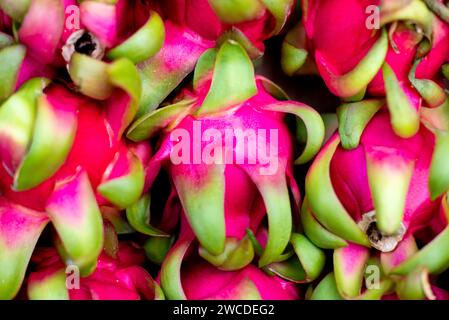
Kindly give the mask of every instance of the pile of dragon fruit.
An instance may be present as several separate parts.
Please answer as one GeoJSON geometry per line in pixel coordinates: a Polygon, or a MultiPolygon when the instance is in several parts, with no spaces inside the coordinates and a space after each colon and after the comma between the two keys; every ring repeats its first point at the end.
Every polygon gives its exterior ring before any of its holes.
{"type": "Polygon", "coordinates": [[[275,300],[449,300],[449,89],[449,2],[441,0],[49,0],[0,0],[0,299],[36,300],[51,299],[85,300],[140,299],[153,300],[252,299],[275,300]],[[298,93],[306,80],[322,84],[314,99],[292,98],[272,80],[259,72],[269,50],[278,53],[267,63],[298,93]],[[339,106],[324,112],[322,96],[331,96],[339,106]]]}

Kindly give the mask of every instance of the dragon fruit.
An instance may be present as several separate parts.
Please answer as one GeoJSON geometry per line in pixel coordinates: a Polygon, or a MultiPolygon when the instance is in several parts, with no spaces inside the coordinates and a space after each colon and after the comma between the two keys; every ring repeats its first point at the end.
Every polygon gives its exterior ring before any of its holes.
{"type": "MultiPolygon", "coordinates": [[[[449,296],[448,292],[430,283],[426,273],[416,273],[411,276],[403,280],[399,285],[397,292],[392,291],[388,293],[388,290],[366,290],[363,294],[357,297],[367,300],[448,300],[449,296]]],[[[343,300],[344,298],[340,293],[336,282],[334,273],[330,273],[325,276],[321,282],[317,284],[315,288],[310,287],[307,298],[310,300],[343,300]]]]}
{"type": "MultiPolygon", "coordinates": [[[[99,99],[105,99],[107,95],[104,74],[105,65],[96,60],[108,59],[115,60],[126,58],[135,63],[146,60],[155,54],[162,46],[164,39],[164,29],[163,22],[158,14],[150,9],[149,3],[120,0],[113,4],[91,1],[84,1],[80,4],[74,0],[35,0],[21,2],[14,5],[7,1],[1,1],[0,7],[8,13],[16,22],[20,22],[20,27],[16,34],[20,44],[16,44],[11,36],[12,30],[8,28],[0,34],[2,39],[2,60],[8,61],[9,66],[2,78],[7,80],[1,93],[0,100],[4,99],[27,80],[36,77],[45,77],[51,79],[58,77],[61,73],[60,69],[66,65],[75,84],[80,85],[83,79],[87,79],[90,86],[98,85],[94,88],[88,91],[81,85],[80,91],[84,94],[99,99]],[[77,54],[84,54],[92,59],[85,58],[80,61],[77,54]]],[[[8,20],[2,24],[8,26],[8,20]]]]}
{"type": "Polygon", "coordinates": [[[119,0],[114,3],[106,3],[94,1],[84,1],[79,4],[74,0],[37,0],[29,2],[25,9],[23,17],[11,16],[22,23],[18,33],[19,42],[27,47],[28,53],[40,63],[46,64],[63,65],[65,60],[70,62],[70,55],[75,51],[94,57],[101,60],[105,54],[110,60],[126,56],[135,63],[147,59],[161,48],[164,36],[162,21],[157,13],[153,11],[147,2],[139,2],[119,0]],[[54,23],[47,24],[50,18],[54,23]]]}
{"type": "Polygon", "coordinates": [[[431,259],[430,255],[440,251],[443,244],[447,237],[447,225],[448,207],[446,195],[442,202],[439,212],[434,215],[430,224],[412,235],[405,236],[394,251],[387,253],[369,255],[361,246],[351,243],[347,247],[336,249],[334,253],[334,271],[326,276],[315,288],[310,287],[307,295],[309,299],[316,300],[362,299],[379,300],[449,300],[449,293],[435,285],[435,275],[430,275],[426,265],[443,269],[447,268],[447,257],[438,257],[431,259]],[[424,245],[420,254],[417,243],[424,245]],[[398,267],[399,273],[393,271],[398,267]],[[409,269],[404,271],[404,267],[409,269]]]}
{"type": "Polygon", "coordinates": [[[49,82],[38,77],[27,82],[3,104],[0,110],[0,180],[1,200],[0,219],[1,239],[0,268],[1,298],[13,298],[23,279],[28,262],[37,241],[44,227],[51,221],[62,243],[60,247],[66,261],[70,259],[86,275],[93,271],[102,246],[102,218],[99,206],[110,206],[123,209],[135,203],[142,195],[144,184],[144,164],[149,158],[150,151],[147,146],[126,143],[121,134],[129,122],[128,118],[131,105],[136,105],[134,97],[138,98],[140,86],[133,87],[139,80],[135,67],[131,63],[121,60],[110,65],[111,81],[117,74],[128,73],[130,82],[117,89],[114,97],[101,103],[71,92],[61,85],[52,84],[44,88],[49,82]]]}
{"type": "Polygon", "coordinates": [[[31,263],[34,267],[27,280],[27,295],[30,300],[44,300],[48,299],[55,300],[118,300],[159,299],[163,298],[160,288],[147,271],[141,267],[144,261],[144,253],[132,243],[120,242],[113,257],[104,252],[99,256],[96,271],[87,277],[77,278],[78,274],[67,268],[54,248],[39,248],[31,259],[31,263]]]}
{"type": "MultiPolygon", "coordinates": [[[[213,256],[221,255],[230,241],[244,237],[246,229],[257,230],[257,226],[267,211],[269,228],[267,244],[259,262],[260,266],[266,266],[281,256],[289,241],[292,228],[292,214],[299,205],[300,197],[292,172],[294,141],[284,120],[286,113],[297,116],[304,121],[308,139],[302,154],[295,162],[299,164],[309,161],[321,145],[324,135],[324,125],[318,113],[306,105],[290,101],[279,101],[273,96],[283,97],[281,90],[263,78],[255,77],[252,64],[244,49],[235,41],[229,40],[222,45],[219,50],[211,49],[202,56],[195,71],[192,90],[185,89],[175,100],[174,104],[158,109],[135,122],[130,128],[127,135],[132,141],[141,141],[159,135],[159,147],[147,168],[158,168],[162,164],[168,171],[187,218],[203,249],[213,256]],[[289,189],[294,196],[294,202],[290,202],[289,189]],[[238,134],[250,136],[239,140],[238,134]]],[[[155,170],[148,176],[147,185],[151,185],[155,170]]]]}
{"type": "MultiPolygon", "coordinates": [[[[225,218],[225,225],[227,230],[232,229],[234,234],[242,235],[246,231],[247,235],[241,238],[227,238],[224,252],[217,256],[211,254],[195,241],[195,236],[185,216],[181,216],[181,225],[177,241],[172,245],[172,239],[152,237],[145,244],[148,258],[161,266],[159,280],[167,299],[254,299],[292,299],[299,294],[296,285],[313,282],[321,274],[325,264],[325,254],[304,236],[297,233],[292,233],[288,250],[274,262],[261,269],[256,268],[252,263],[256,255],[261,256],[268,239],[268,233],[260,220],[257,225],[251,223],[250,230],[246,223],[241,223],[229,214],[225,218]],[[214,289],[214,295],[208,290],[203,290],[211,280],[223,285],[220,290],[214,289]],[[275,289],[269,293],[265,291],[265,283],[275,289]],[[227,286],[224,282],[228,281],[231,276],[233,280],[232,285],[227,286]],[[252,283],[247,284],[247,277],[253,282],[259,290],[255,290],[252,283]],[[183,262],[188,266],[184,270],[183,262]]],[[[173,210],[183,211],[180,206],[173,210]]]]}
{"type": "Polygon", "coordinates": [[[216,299],[227,300],[253,299],[274,300],[297,300],[299,296],[299,291],[295,284],[281,278],[276,275],[266,273],[252,264],[240,265],[238,269],[230,267],[244,259],[252,249],[251,245],[242,248],[229,255],[223,254],[225,262],[218,267],[202,259],[203,255],[201,249],[197,249],[197,244],[193,241],[195,237],[187,221],[183,219],[181,225],[181,230],[177,241],[167,254],[161,267],[159,279],[167,299],[184,300],[216,299]],[[209,285],[214,282],[214,286],[209,285]]]}
{"type": "MultiPolygon", "coordinates": [[[[121,0],[114,2],[84,1],[79,4],[74,0],[40,0],[13,5],[7,0],[0,2],[0,7],[16,20],[22,23],[19,33],[21,55],[16,55],[16,73],[20,71],[21,76],[17,82],[17,87],[22,84],[21,78],[29,78],[38,76],[53,77],[56,71],[51,65],[59,66],[72,63],[73,52],[79,52],[89,56],[95,60],[126,58],[139,65],[143,85],[142,98],[139,109],[140,116],[155,109],[193,69],[200,55],[206,50],[215,46],[216,42],[231,38],[241,41],[254,57],[260,56],[264,48],[263,41],[280,32],[291,12],[294,5],[294,0],[279,1],[275,3],[268,1],[262,3],[258,1],[238,2],[223,6],[217,1],[198,0],[194,1],[131,1],[121,0]],[[213,28],[203,28],[204,16],[213,28]],[[50,18],[54,23],[48,24],[50,18]]],[[[83,65],[77,68],[84,72],[83,79],[89,79],[90,85],[104,83],[104,79],[95,72],[102,68],[102,64],[84,58],[83,65]]],[[[96,98],[101,98],[95,91],[105,91],[99,84],[96,90],[80,90],[83,94],[96,98]]],[[[76,71],[70,72],[70,66],[69,71],[75,84],[81,84],[76,71]]]]}
{"type": "Polygon", "coordinates": [[[306,195],[301,216],[306,235],[318,246],[323,248],[334,249],[334,268],[335,278],[340,295],[346,298],[367,297],[372,295],[379,298],[391,290],[391,279],[387,277],[376,290],[368,290],[362,294],[362,281],[368,261],[373,259],[381,262],[371,262],[372,265],[380,265],[379,270],[388,275],[404,277],[397,286],[407,285],[408,281],[413,282],[413,277],[423,278],[426,273],[439,274],[449,266],[449,255],[439,251],[449,235],[446,221],[438,223],[440,233],[418,251],[415,239],[419,236],[419,232],[428,227],[439,215],[438,209],[441,202],[443,208],[447,207],[446,197],[438,197],[432,201],[429,188],[429,175],[435,139],[434,134],[423,125],[417,135],[407,139],[398,137],[391,126],[388,113],[384,110],[374,115],[385,102],[374,100],[369,100],[358,103],[345,105],[342,112],[339,133],[334,135],[317,157],[306,177],[306,195]],[[345,150],[340,143],[341,139],[346,139],[345,135],[350,135],[356,142],[357,147],[351,150],[345,150]],[[344,118],[352,113],[359,113],[358,117],[344,118]]]}
{"type": "Polygon", "coordinates": [[[0,299],[201,299],[402,299],[449,299],[438,276],[449,268],[449,252],[443,249],[449,241],[449,152],[449,97],[444,89],[449,78],[449,13],[444,0],[322,0],[301,1],[302,22],[284,37],[281,66],[288,75],[311,73],[320,74],[330,91],[345,102],[334,115],[325,115],[325,122],[312,107],[290,100],[283,90],[265,78],[255,75],[253,61],[265,52],[265,40],[281,33],[297,7],[295,0],[144,0],[140,1],[0,0],[0,299]],[[318,152],[305,180],[306,198],[302,199],[294,166],[311,161],[318,152]],[[333,250],[333,263],[327,261],[326,249],[333,250]],[[154,281],[148,270],[159,276],[154,281]]]}
{"type": "Polygon", "coordinates": [[[180,25],[184,25],[206,39],[215,41],[224,33],[233,28],[239,29],[253,44],[258,50],[263,51],[264,46],[263,41],[281,30],[293,7],[295,1],[280,1],[275,4],[265,1],[237,1],[231,4],[223,4],[215,0],[198,0],[194,1],[184,0],[176,0],[172,1],[167,1],[161,4],[163,12],[171,19],[180,25]],[[210,28],[204,28],[205,23],[210,28]]]}
{"type": "MultiPolygon", "coordinates": [[[[1,298],[11,298],[15,296],[22,282],[28,262],[38,238],[50,220],[57,233],[56,242],[64,261],[71,261],[80,268],[82,276],[94,271],[102,244],[102,211],[110,221],[122,223],[120,210],[130,207],[142,196],[144,184],[144,165],[150,156],[149,145],[128,143],[122,135],[136,114],[141,91],[141,81],[135,63],[150,58],[163,44],[163,24],[158,14],[150,10],[146,3],[121,1],[112,4],[84,1],[35,0],[31,2],[19,2],[15,5],[8,1],[1,1],[0,6],[14,21],[1,12],[1,32],[2,38],[1,59],[8,62],[0,66],[0,74],[3,80],[0,95],[1,108],[0,115],[0,160],[2,164],[0,171],[2,248],[0,256],[1,298]],[[66,85],[84,95],[75,94],[61,85],[51,84],[49,79],[67,82],[65,68],[74,82],[66,85]],[[13,36],[13,23],[20,27],[13,36]],[[131,12],[135,19],[128,19],[131,12]],[[49,17],[55,23],[49,24],[49,17]],[[17,38],[21,44],[14,43],[17,38]]],[[[140,221],[131,220],[129,223],[138,229],[140,221]]]]}
{"type": "Polygon", "coordinates": [[[434,15],[421,0],[399,2],[387,0],[357,0],[345,1],[344,5],[339,1],[327,1],[311,0],[302,2],[303,10],[303,24],[289,34],[284,45],[284,69],[290,74],[294,74],[305,62],[307,67],[305,71],[317,71],[322,77],[329,89],[337,96],[351,100],[361,100],[366,93],[372,96],[382,96],[386,94],[395,132],[402,137],[408,138],[419,132],[419,109],[423,98],[431,106],[440,106],[443,90],[429,95],[427,91],[439,84],[439,72],[443,63],[447,60],[449,53],[449,26],[434,15]],[[409,81],[411,71],[416,79],[426,79],[426,86],[409,81]],[[327,28],[328,21],[333,21],[333,28],[327,28]]]}
{"type": "Polygon", "coordinates": [[[249,0],[229,2],[225,4],[221,1],[211,0],[168,0],[166,1],[151,1],[152,7],[160,13],[164,20],[165,32],[165,41],[161,50],[152,58],[139,64],[143,85],[143,93],[138,115],[142,116],[154,110],[181,82],[194,68],[200,56],[207,50],[221,44],[227,39],[233,39],[240,42],[254,58],[259,56],[263,53],[264,47],[263,41],[280,32],[294,8],[295,0],[269,1],[249,0]]]}
{"type": "Polygon", "coordinates": [[[251,299],[274,300],[298,300],[299,296],[296,288],[290,283],[275,276],[269,276],[255,266],[250,265],[238,271],[222,271],[203,261],[193,261],[188,264],[182,274],[182,280],[183,286],[187,299],[192,300],[214,299],[227,300],[251,299]],[[209,285],[214,282],[214,287],[209,285]]]}

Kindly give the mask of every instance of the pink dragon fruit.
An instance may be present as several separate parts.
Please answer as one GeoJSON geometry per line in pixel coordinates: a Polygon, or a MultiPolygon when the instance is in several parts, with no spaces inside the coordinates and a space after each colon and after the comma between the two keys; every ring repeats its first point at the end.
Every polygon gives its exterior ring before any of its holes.
{"type": "MultiPolygon", "coordinates": [[[[243,223],[233,215],[226,215],[225,220],[226,230],[230,230],[239,237],[227,238],[224,252],[216,257],[195,242],[195,236],[185,216],[181,216],[181,226],[177,241],[170,250],[172,240],[164,238],[152,238],[145,244],[148,258],[161,266],[160,277],[161,286],[166,295],[167,299],[210,299],[198,285],[202,288],[212,281],[222,282],[231,277],[235,280],[231,286],[223,287],[220,292],[215,298],[228,299],[247,299],[251,298],[274,299],[290,299],[298,293],[294,284],[311,283],[321,274],[325,264],[325,254],[304,236],[296,233],[292,233],[288,251],[272,263],[260,270],[251,264],[255,255],[261,256],[268,240],[268,233],[259,220],[258,225],[243,223]],[[246,290],[248,284],[241,283],[245,277],[250,278],[260,290],[246,290]],[[281,284],[280,288],[270,293],[264,291],[263,287],[271,282],[276,289],[281,284]],[[185,259],[190,266],[186,271],[180,267],[185,259]],[[191,288],[184,282],[184,278],[192,284],[191,288]],[[254,237],[254,230],[258,230],[257,237],[254,237]],[[246,230],[247,236],[242,237],[246,230]],[[203,278],[198,277],[203,274],[203,278]],[[181,282],[184,286],[180,287],[181,282]],[[179,279],[183,279],[180,283],[179,279]]],[[[183,210],[179,207],[173,210],[183,210]]],[[[171,219],[175,215],[169,215],[171,219]]]]}
{"type": "Polygon", "coordinates": [[[9,39],[9,46],[3,49],[2,61],[9,61],[9,67],[5,70],[7,77],[2,74],[2,79],[6,79],[0,96],[0,100],[4,99],[27,80],[36,77],[46,77],[51,79],[57,76],[60,67],[68,65],[70,75],[78,86],[81,80],[77,70],[81,69],[83,79],[88,79],[91,86],[99,82],[102,86],[98,84],[94,89],[86,90],[83,86],[79,89],[83,94],[99,99],[105,99],[107,95],[104,85],[105,79],[99,71],[104,71],[105,65],[91,60],[100,60],[104,57],[111,60],[126,58],[135,63],[146,60],[155,54],[162,46],[164,39],[164,29],[163,22],[158,14],[152,10],[146,2],[139,2],[121,0],[113,4],[94,1],[84,1],[80,4],[74,0],[35,0],[21,2],[14,5],[7,1],[3,1],[0,5],[13,18],[21,23],[18,32],[18,39],[21,44],[15,44],[11,37],[2,36],[2,43],[9,39]],[[80,60],[74,52],[83,54],[93,58],[80,60]],[[72,71],[74,63],[78,66],[72,71]],[[96,89],[103,93],[95,93],[96,89]],[[72,57],[77,60],[72,62],[72,57]]]}
{"type": "Polygon", "coordinates": [[[263,78],[255,78],[252,64],[244,49],[236,41],[229,40],[223,44],[219,50],[211,49],[204,54],[199,61],[195,72],[192,90],[183,91],[174,104],[158,109],[135,122],[128,131],[128,137],[134,141],[140,141],[153,137],[160,132],[160,141],[158,150],[148,166],[154,173],[147,175],[147,185],[151,185],[157,168],[162,163],[167,169],[188,220],[203,249],[213,256],[222,254],[229,242],[244,237],[246,228],[255,230],[267,211],[269,230],[267,244],[259,262],[260,266],[266,266],[281,256],[289,241],[292,228],[292,210],[299,205],[300,195],[292,174],[293,156],[294,149],[292,136],[285,122],[285,113],[290,113],[302,119],[306,125],[308,140],[302,154],[295,163],[304,163],[311,159],[321,145],[324,135],[324,126],[318,113],[306,105],[290,101],[278,101],[273,96],[282,96],[281,90],[263,78]],[[250,135],[238,142],[238,132],[250,135]],[[290,203],[289,188],[294,196],[294,204],[290,203]]]}
{"type": "MultiPolygon", "coordinates": [[[[384,293],[389,290],[367,290],[357,298],[362,298],[368,300],[449,300],[449,293],[446,291],[430,283],[426,273],[415,273],[411,276],[402,280],[398,286],[397,292],[384,293]]],[[[307,298],[310,300],[343,300],[344,298],[339,292],[334,273],[330,273],[317,284],[315,288],[310,287],[307,298]]]]}
{"type": "Polygon", "coordinates": [[[366,299],[373,300],[449,300],[449,293],[435,285],[435,277],[430,275],[426,267],[426,263],[434,266],[438,264],[442,270],[448,267],[444,256],[428,261],[431,255],[440,251],[443,244],[447,239],[447,222],[448,212],[447,196],[444,197],[439,214],[435,214],[430,224],[412,235],[405,236],[396,249],[389,253],[375,254],[369,257],[361,246],[350,243],[347,247],[336,249],[334,256],[334,272],[329,274],[314,288],[310,287],[307,298],[315,300],[366,299]],[[428,252],[420,253],[416,242],[424,244],[423,250],[428,252]],[[389,273],[397,267],[402,268],[398,274],[394,273],[390,278],[389,273]],[[347,282],[349,278],[351,280],[349,286],[347,282]],[[404,271],[404,267],[409,269],[404,271]]]}
{"type": "Polygon", "coordinates": [[[15,4],[5,0],[0,3],[0,7],[17,21],[22,22],[18,33],[21,44],[13,46],[14,52],[4,58],[15,57],[11,62],[13,68],[8,69],[11,80],[4,85],[10,84],[9,93],[28,79],[39,76],[54,78],[56,70],[53,66],[69,65],[69,72],[75,84],[82,86],[83,80],[89,79],[89,84],[96,87],[90,91],[80,87],[81,93],[101,100],[105,94],[103,85],[105,80],[98,71],[104,69],[104,64],[92,60],[127,58],[135,63],[141,63],[139,67],[143,83],[143,94],[139,110],[139,116],[154,110],[193,69],[199,56],[207,49],[215,46],[216,41],[223,35],[222,39],[231,38],[241,41],[254,56],[260,55],[263,48],[263,41],[281,30],[294,6],[294,0],[286,0],[275,2],[267,1],[262,4],[258,1],[250,1],[238,2],[225,6],[216,1],[197,0],[193,1],[166,1],[162,3],[150,1],[132,1],[120,0],[113,3],[94,1],[83,1],[80,5],[74,0],[47,0],[25,1],[15,4]],[[195,20],[200,11],[212,23],[214,31],[210,34],[204,31],[195,20]],[[94,59],[83,59],[81,67],[79,59],[74,63],[72,58],[74,52],[85,54],[94,59]],[[192,17],[186,20],[181,18],[185,14],[192,17]],[[72,70],[73,64],[77,65],[76,70],[72,70]],[[164,22],[157,11],[165,18],[164,22]],[[52,24],[47,23],[50,18],[52,24]]]}
{"type": "MultiPolygon", "coordinates": [[[[317,246],[334,250],[334,272],[339,294],[346,298],[381,297],[392,289],[392,281],[388,276],[383,280],[379,289],[362,291],[362,282],[367,265],[377,265],[383,274],[397,276],[401,279],[396,287],[411,285],[414,276],[420,279],[425,278],[426,273],[437,274],[445,270],[449,265],[449,255],[439,251],[443,242],[448,241],[449,229],[445,227],[447,223],[438,223],[441,232],[424,247],[419,250],[415,241],[419,232],[430,225],[438,215],[438,207],[440,202],[447,208],[446,197],[431,200],[429,188],[429,174],[435,139],[433,133],[423,126],[415,137],[406,139],[398,137],[394,132],[389,120],[389,115],[383,111],[376,115],[373,114],[383,105],[382,101],[369,100],[358,103],[345,105],[342,118],[347,120],[340,123],[340,134],[334,135],[317,157],[306,177],[306,198],[304,202],[301,218],[306,234],[317,246]],[[358,147],[352,150],[345,150],[340,144],[340,139],[346,139],[349,133],[357,142],[358,147]],[[345,119],[351,112],[360,114],[356,121],[345,119]],[[370,262],[370,249],[373,254],[372,258],[378,262],[370,262]]],[[[409,290],[399,294],[404,296],[409,290]]]]}
{"type": "Polygon", "coordinates": [[[441,88],[438,93],[428,94],[429,87],[434,88],[439,82],[438,77],[442,64],[447,60],[449,53],[449,26],[438,18],[426,7],[425,3],[419,0],[401,2],[386,0],[346,0],[343,6],[340,0],[330,1],[311,0],[302,2],[303,12],[303,25],[287,36],[284,46],[284,69],[290,74],[295,73],[306,60],[309,70],[317,70],[329,88],[335,95],[347,99],[360,100],[367,93],[372,96],[382,96],[386,94],[395,132],[402,137],[409,138],[419,131],[419,109],[423,98],[429,106],[440,106],[444,99],[444,93],[441,88]],[[420,79],[428,79],[425,86],[410,82],[409,77],[413,70],[413,77],[420,79]],[[333,28],[328,28],[328,21],[333,21],[333,28]],[[309,65],[315,63],[315,68],[309,65]]]}
{"type": "Polygon", "coordinates": [[[290,283],[275,276],[269,276],[255,266],[250,265],[238,271],[222,271],[203,261],[193,261],[188,264],[182,274],[182,280],[183,286],[187,299],[192,300],[217,299],[224,300],[254,299],[271,300],[299,300],[298,290],[290,283]],[[209,285],[214,282],[214,286],[209,285]]]}
{"type": "Polygon", "coordinates": [[[165,31],[165,41],[161,50],[152,58],[139,64],[143,83],[143,94],[138,115],[141,116],[156,109],[159,105],[181,82],[194,68],[198,59],[206,50],[222,43],[227,39],[233,39],[240,42],[253,57],[259,57],[263,52],[264,48],[263,41],[280,32],[287,20],[295,5],[295,0],[268,1],[250,0],[241,0],[224,3],[216,0],[168,0],[166,1],[152,1],[152,4],[164,19],[165,31]]]}
{"type": "Polygon", "coordinates": [[[144,164],[150,157],[148,146],[129,144],[120,136],[129,122],[130,111],[137,103],[140,88],[138,74],[134,66],[125,60],[120,60],[108,66],[111,82],[117,85],[116,94],[106,101],[100,102],[72,93],[61,85],[50,85],[44,89],[48,81],[38,78],[28,81],[0,107],[0,186],[1,194],[0,217],[0,298],[13,298],[22,282],[29,259],[44,227],[51,221],[62,244],[65,260],[69,260],[79,267],[83,276],[95,270],[96,261],[102,247],[103,231],[100,207],[104,205],[123,209],[135,203],[142,195],[144,184],[144,164]],[[129,82],[125,84],[116,77],[127,73],[129,82]]]}
{"type": "MultiPolygon", "coordinates": [[[[136,17],[135,22],[125,21],[129,12],[140,8],[123,1],[114,6],[114,14],[104,19],[117,24],[109,26],[108,30],[121,29],[107,44],[104,35],[95,31],[102,22],[93,18],[102,18],[103,11],[92,1],[85,1],[80,6],[74,1],[58,1],[36,0],[19,17],[7,11],[15,19],[22,22],[17,35],[22,44],[15,44],[6,32],[7,46],[0,51],[1,60],[9,62],[0,66],[0,74],[4,80],[0,89],[0,102],[4,101],[0,113],[0,160],[2,164],[0,171],[2,198],[1,221],[2,235],[0,260],[1,268],[2,298],[14,298],[22,281],[29,258],[45,225],[51,221],[61,239],[64,260],[70,259],[81,268],[82,275],[93,271],[102,243],[101,211],[109,212],[127,208],[139,199],[143,191],[144,175],[142,164],[150,158],[148,145],[126,143],[121,135],[135,116],[141,92],[140,78],[133,63],[149,58],[163,43],[163,26],[158,14],[145,10],[147,23],[140,27],[143,16],[136,17]],[[38,75],[53,77],[58,67],[63,66],[65,57],[69,73],[81,93],[101,101],[96,101],[76,95],[60,86],[51,85],[42,93],[43,88],[50,82],[45,79],[29,79],[38,75]],[[78,9],[81,13],[81,30],[69,23],[70,13],[76,15],[78,9]],[[101,62],[103,47],[112,62],[101,62]],[[48,24],[49,15],[55,20],[55,24],[48,24]],[[140,39],[146,43],[143,48],[139,43],[140,39]],[[18,225],[16,230],[10,225],[18,225]]],[[[2,31],[11,32],[7,20],[2,16],[2,31]]],[[[106,216],[115,222],[120,213],[106,216]]],[[[132,220],[138,229],[140,221],[132,220]]],[[[1,7],[12,8],[9,2],[1,7]]]]}
{"type": "Polygon", "coordinates": [[[36,266],[27,279],[27,295],[30,300],[44,300],[48,299],[55,300],[117,300],[162,299],[163,295],[159,287],[146,270],[141,267],[144,261],[144,255],[142,250],[132,243],[120,242],[113,257],[104,252],[99,256],[96,271],[87,277],[77,278],[78,274],[71,269],[66,269],[66,265],[61,260],[55,249],[51,248],[38,249],[31,259],[31,264],[36,266]]]}
{"type": "Polygon", "coordinates": [[[194,235],[187,222],[183,219],[178,240],[166,256],[159,275],[161,284],[167,299],[183,300],[187,299],[192,300],[215,299],[230,300],[249,299],[278,300],[295,300],[299,298],[299,291],[295,284],[277,276],[267,274],[262,270],[251,264],[235,269],[229,267],[243,258],[252,247],[242,248],[231,255],[225,257],[225,263],[218,267],[211,264],[201,259],[201,249],[198,250],[200,257],[194,250],[197,245],[193,243],[194,235]],[[214,282],[214,286],[209,285],[214,282]]]}
{"type": "Polygon", "coordinates": [[[48,64],[63,65],[65,60],[69,63],[71,52],[76,51],[100,59],[106,54],[107,58],[114,59],[126,56],[132,61],[137,62],[147,59],[160,49],[164,38],[162,21],[157,13],[151,10],[149,4],[144,1],[128,1],[120,0],[113,3],[106,3],[94,1],[84,1],[80,4],[74,0],[36,0],[29,3],[22,18],[20,18],[21,26],[18,32],[19,41],[27,47],[28,53],[41,63],[48,64]],[[54,23],[47,24],[50,18],[54,23]]]}
{"type": "Polygon", "coordinates": [[[224,4],[219,1],[213,0],[171,0],[161,3],[162,10],[164,14],[179,25],[185,26],[207,40],[216,41],[223,33],[228,32],[232,29],[239,29],[248,39],[257,50],[264,51],[264,46],[263,41],[271,36],[276,34],[281,30],[293,8],[294,1],[280,1],[275,4],[265,1],[237,1],[231,4],[224,4]],[[205,24],[209,28],[204,28],[205,24]]]}

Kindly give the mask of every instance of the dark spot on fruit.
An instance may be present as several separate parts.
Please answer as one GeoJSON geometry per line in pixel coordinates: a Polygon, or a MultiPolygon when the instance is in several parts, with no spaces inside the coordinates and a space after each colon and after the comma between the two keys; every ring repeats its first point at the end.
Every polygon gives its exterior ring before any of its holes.
{"type": "Polygon", "coordinates": [[[93,40],[91,35],[89,33],[85,32],[75,43],[74,47],[76,52],[90,56],[95,50],[96,49],[96,45],[93,40]]]}
{"type": "Polygon", "coordinates": [[[382,239],[382,235],[377,228],[377,226],[375,222],[372,222],[369,226],[366,232],[366,233],[368,237],[372,243],[377,243],[381,241],[382,239]]]}

